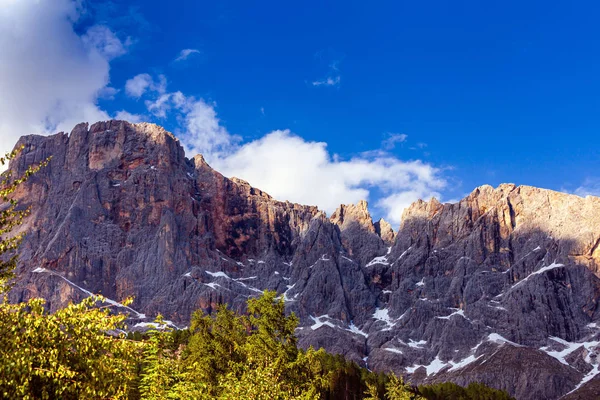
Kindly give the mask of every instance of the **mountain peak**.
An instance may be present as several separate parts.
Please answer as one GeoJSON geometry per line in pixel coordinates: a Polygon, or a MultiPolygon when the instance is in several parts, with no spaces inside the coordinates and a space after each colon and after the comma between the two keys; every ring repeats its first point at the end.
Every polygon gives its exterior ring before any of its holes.
{"type": "Polygon", "coordinates": [[[375,232],[375,228],[370,214],[368,210],[368,203],[364,200],[360,200],[356,205],[354,204],[340,205],[330,217],[330,221],[334,224],[339,226],[342,230],[347,228],[351,224],[358,224],[362,227],[370,232],[375,232]]]}

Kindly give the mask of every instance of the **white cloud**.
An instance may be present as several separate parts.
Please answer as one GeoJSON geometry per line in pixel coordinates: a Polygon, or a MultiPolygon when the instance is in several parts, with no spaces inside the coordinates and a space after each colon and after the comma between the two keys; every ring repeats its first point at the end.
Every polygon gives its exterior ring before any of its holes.
{"type": "Polygon", "coordinates": [[[25,0],[16,1],[0,0],[0,104],[0,153],[10,151],[20,136],[31,133],[47,134],[62,130],[68,131],[79,122],[86,121],[92,122],[108,119],[108,114],[96,105],[97,98],[113,91],[107,88],[109,81],[110,60],[124,53],[127,48],[106,26],[92,26],[80,36],[75,32],[74,26],[82,11],[80,1],[70,0],[57,0],[47,1],[25,0]]]}
{"type": "Polygon", "coordinates": [[[124,45],[119,39],[108,27],[101,25],[95,25],[88,29],[88,30],[82,37],[83,44],[90,48],[96,49],[106,60],[110,60],[125,54],[130,43],[129,38],[124,45]]]}
{"type": "Polygon", "coordinates": [[[193,54],[198,54],[201,52],[197,49],[182,49],[178,56],[174,61],[176,62],[183,61],[187,59],[193,54]]]}
{"type": "Polygon", "coordinates": [[[574,194],[582,197],[591,196],[600,196],[600,179],[596,178],[586,178],[583,184],[574,190],[574,194]]]}
{"type": "Polygon", "coordinates": [[[374,190],[379,190],[384,193],[384,198],[374,205],[385,211],[386,219],[396,224],[400,222],[403,209],[418,198],[435,196],[439,197],[437,190],[442,189],[446,183],[437,169],[420,161],[403,161],[388,155],[373,158],[359,157],[344,161],[335,159],[327,150],[327,144],[322,142],[308,142],[286,130],[272,132],[260,139],[245,144],[227,156],[217,158],[211,165],[227,176],[235,176],[243,179],[281,200],[288,200],[304,204],[316,205],[330,213],[341,204],[355,203],[362,199],[368,200],[374,190]]]}
{"type": "Polygon", "coordinates": [[[384,149],[389,150],[394,149],[397,143],[401,143],[406,141],[408,137],[406,134],[388,133],[386,138],[382,143],[384,149]]]}
{"type": "Polygon", "coordinates": [[[133,114],[124,110],[120,110],[122,111],[118,111],[115,115],[115,119],[120,120],[124,120],[133,123],[137,123],[146,121],[146,119],[144,116],[137,114],[133,114]]]}
{"type": "MultiPolygon", "coordinates": [[[[228,132],[217,116],[216,104],[184,95],[181,91],[167,92],[163,86],[159,91],[149,75],[141,74],[136,77],[146,84],[144,90],[146,107],[153,116],[162,119],[174,115],[179,124],[175,132],[185,149],[188,158],[201,153],[213,168],[230,177],[238,177],[282,200],[317,206],[331,214],[340,204],[355,203],[363,199],[368,200],[376,191],[380,198],[373,206],[386,215],[386,219],[396,224],[400,222],[403,209],[418,198],[440,197],[438,191],[444,188],[446,183],[438,169],[421,161],[403,161],[380,149],[364,152],[349,160],[342,160],[339,156],[330,154],[325,142],[309,142],[287,130],[274,131],[259,139],[241,145],[241,138],[228,132]]],[[[406,134],[389,134],[387,146],[406,140],[406,134]]]]}
{"type": "Polygon", "coordinates": [[[144,102],[149,112],[155,117],[162,119],[166,118],[171,113],[175,114],[179,127],[174,131],[180,138],[187,155],[191,157],[197,154],[203,154],[208,162],[231,153],[242,139],[238,136],[232,135],[222,126],[215,110],[216,103],[208,103],[203,99],[197,99],[191,96],[186,96],[181,91],[171,92],[166,92],[166,78],[161,75],[158,85],[149,74],[140,74],[127,81],[126,90],[133,95],[139,93],[141,97],[145,93],[149,98],[144,102]]]}
{"type": "Polygon", "coordinates": [[[136,98],[140,98],[142,96],[148,91],[157,92],[161,94],[165,93],[167,84],[165,75],[159,75],[158,80],[155,81],[148,73],[142,73],[144,74],[139,74],[132,78],[126,81],[125,90],[128,96],[136,98]]]}
{"type": "Polygon", "coordinates": [[[180,125],[180,132],[185,139],[183,142],[187,153],[192,155],[201,154],[206,154],[206,160],[209,162],[226,156],[232,152],[241,140],[239,136],[229,134],[225,128],[221,126],[214,107],[216,105],[207,103],[202,99],[186,98],[177,106],[183,114],[180,125]]]}

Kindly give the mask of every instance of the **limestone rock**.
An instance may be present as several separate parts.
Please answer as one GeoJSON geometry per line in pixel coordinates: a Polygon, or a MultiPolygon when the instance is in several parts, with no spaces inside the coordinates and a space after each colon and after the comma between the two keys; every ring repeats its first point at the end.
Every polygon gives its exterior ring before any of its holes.
{"type": "Polygon", "coordinates": [[[574,390],[569,396],[596,391],[600,344],[600,199],[511,184],[480,187],[455,204],[419,200],[406,209],[397,234],[384,220],[373,223],[365,202],[342,206],[329,218],[316,208],[277,200],[237,178],[227,178],[211,168],[200,154],[188,160],[176,137],[156,125],[109,121],[91,125],[79,124],[70,132],[44,137],[32,135],[19,139],[26,148],[9,167],[16,174],[52,155],[51,163],[15,193],[23,207],[32,206],[32,213],[20,229],[28,233],[20,249],[17,283],[9,298],[18,302],[34,296],[45,297],[51,310],[97,292],[115,301],[115,307],[130,314],[131,327],[152,320],[159,311],[176,326],[187,326],[191,312],[200,308],[210,313],[220,302],[242,311],[247,298],[268,289],[280,292],[288,309],[300,316],[299,342],[344,355],[375,371],[396,371],[415,383],[451,380],[461,384],[478,381],[507,390],[520,399],[556,399],[574,390]],[[117,303],[130,295],[136,299],[129,309],[117,303]]]}

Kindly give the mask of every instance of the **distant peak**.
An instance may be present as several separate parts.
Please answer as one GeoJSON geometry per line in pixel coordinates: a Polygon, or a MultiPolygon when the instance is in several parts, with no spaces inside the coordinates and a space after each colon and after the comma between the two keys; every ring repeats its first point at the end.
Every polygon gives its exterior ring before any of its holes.
{"type": "Polygon", "coordinates": [[[330,221],[343,229],[352,223],[357,223],[373,233],[375,230],[371,216],[368,210],[368,203],[364,200],[360,200],[356,205],[352,204],[340,205],[330,217],[330,221]]]}
{"type": "Polygon", "coordinates": [[[388,222],[382,218],[374,224],[375,231],[380,238],[387,244],[393,244],[396,237],[396,234],[393,229],[392,225],[388,222]]]}

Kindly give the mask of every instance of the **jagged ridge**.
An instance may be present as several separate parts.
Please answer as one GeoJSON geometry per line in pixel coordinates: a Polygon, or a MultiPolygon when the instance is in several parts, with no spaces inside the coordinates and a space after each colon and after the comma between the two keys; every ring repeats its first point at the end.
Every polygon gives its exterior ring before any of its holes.
{"type": "Polygon", "coordinates": [[[217,303],[226,302],[238,310],[249,297],[265,289],[277,290],[301,319],[300,342],[341,353],[373,369],[403,373],[415,382],[451,379],[463,384],[476,379],[524,398],[556,398],[592,378],[599,368],[594,356],[599,335],[597,302],[599,286],[600,199],[579,197],[525,186],[479,187],[457,204],[442,204],[435,200],[416,202],[406,210],[397,235],[384,220],[373,223],[365,202],[340,207],[330,218],[316,208],[276,200],[242,180],[226,178],[208,166],[201,155],[187,160],[176,138],[156,125],[109,121],[92,125],[80,124],[69,134],[23,137],[24,151],[9,167],[17,173],[53,154],[52,162],[17,194],[23,205],[31,205],[33,212],[23,228],[29,232],[20,252],[19,281],[10,297],[16,301],[39,295],[47,298],[52,309],[87,295],[86,291],[104,294],[116,302],[133,294],[132,326],[145,323],[160,311],[177,325],[185,325],[191,312],[200,307],[210,312],[217,303]],[[533,362],[541,368],[528,368],[533,362]]]}

